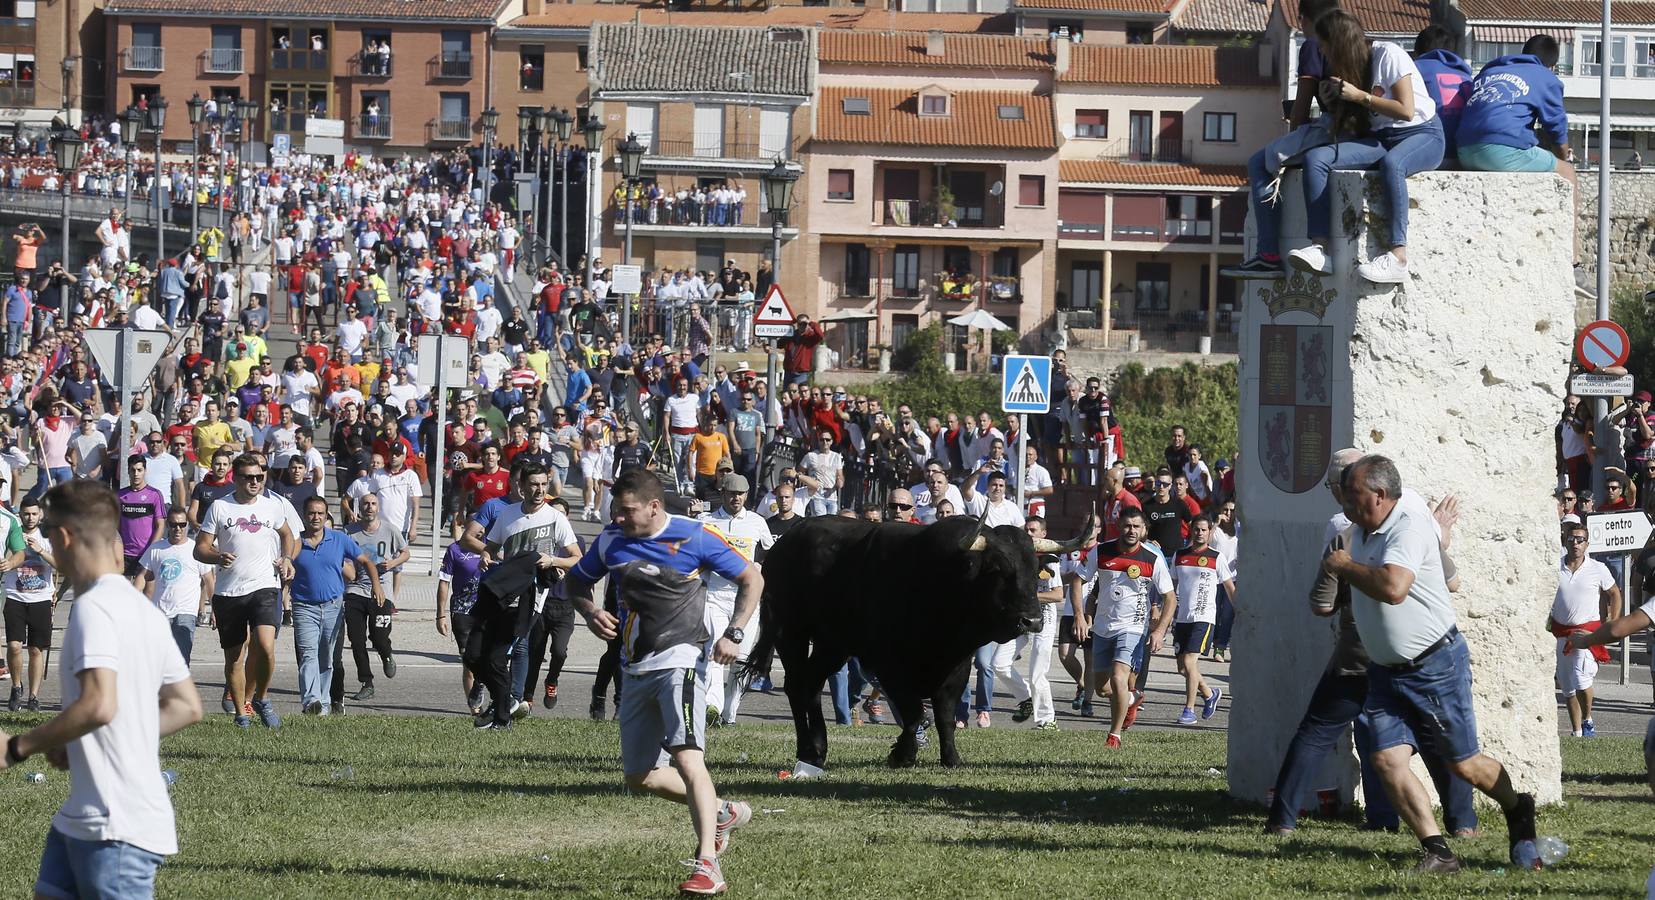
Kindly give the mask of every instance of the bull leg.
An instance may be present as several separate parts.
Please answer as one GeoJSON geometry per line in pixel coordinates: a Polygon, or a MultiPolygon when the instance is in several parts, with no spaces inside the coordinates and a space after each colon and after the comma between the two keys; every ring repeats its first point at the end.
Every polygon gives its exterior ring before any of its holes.
{"type": "Polygon", "coordinates": [[[969,679],[973,659],[968,657],[946,678],[932,697],[933,709],[937,711],[936,727],[941,763],[946,767],[956,767],[962,764],[955,745],[955,720],[951,711],[958,702],[969,679]]]}
{"type": "Polygon", "coordinates": [[[881,687],[900,724],[899,736],[888,756],[888,765],[892,768],[914,767],[917,757],[917,735],[923,716],[923,698],[907,684],[897,685],[888,680],[881,679],[881,687]]]}
{"type": "Polygon", "coordinates": [[[820,695],[826,676],[819,675],[809,656],[808,647],[778,642],[777,651],[786,672],[785,688],[796,731],[796,759],[818,767],[825,767],[826,737],[820,705],[820,695]]]}

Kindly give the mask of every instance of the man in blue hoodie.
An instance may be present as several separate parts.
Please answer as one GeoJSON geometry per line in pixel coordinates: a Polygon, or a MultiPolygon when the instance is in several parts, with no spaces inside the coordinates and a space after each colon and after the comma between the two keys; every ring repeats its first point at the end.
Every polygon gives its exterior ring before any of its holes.
{"type": "Polygon", "coordinates": [[[1562,83],[1552,70],[1559,55],[1556,39],[1546,35],[1535,35],[1524,46],[1524,53],[1496,58],[1485,65],[1472,84],[1471,95],[1462,114],[1457,134],[1459,160],[1466,169],[1486,171],[1539,172],[1557,171],[1573,182],[1573,169],[1569,162],[1568,135],[1562,83]]]}
{"type": "Polygon", "coordinates": [[[1421,31],[1416,38],[1414,49],[1414,60],[1442,122],[1445,138],[1445,159],[1454,159],[1457,151],[1456,134],[1461,115],[1469,97],[1473,74],[1471,68],[1458,54],[1458,45],[1454,33],[1444,25],[1432,24],[1421,31]]]}

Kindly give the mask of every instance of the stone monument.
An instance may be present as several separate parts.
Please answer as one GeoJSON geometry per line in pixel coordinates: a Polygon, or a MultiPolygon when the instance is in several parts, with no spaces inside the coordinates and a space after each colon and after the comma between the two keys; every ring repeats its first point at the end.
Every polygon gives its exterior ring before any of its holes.
{"type": "MultiPolygon", "coordinates": [[[[1554,174],[1428,172],[1410,178],[1409,281],[1399,286],[1372,285],[1356,274],[1355,266],[1379,253],[1387,210],[1374,174],[1335,172],[1329,277],[1302,273],[1245,284],[1240,352],[1242,389],[1238,492],[1242,523],[1227,776],[1232,795],[1262,803],[1331,651],[1332,621],[1311,615],[1305,598],[1319,563],[1324,526],[1337,507],[1323,484],[1330,454],[1346,445],[1395,459],[1405,484],[1432,500],[1455,492],[1463,511],[1451,547],[1464,586],[1454,601],[1474,665],[1474,694],[1481,746],[1507,766],[1517,787],[1545,803],[1561,800],[1559,744],[1552,677],[1554,641],[1543,629],[1554,592],[1560,546],[1551,492],[1555,486],[1552,428],[1560,412],[1573,332],[1573,206],[1568,185],[1554,174]]],[[[1283,250],[1307,244],[1301,182],[1296,169],[1283,183],[1283,250]]],[[[1332,754],[1318,789],[1337,788],[1348,799],[1359,775],[1352,751],[1332,754]]]]}

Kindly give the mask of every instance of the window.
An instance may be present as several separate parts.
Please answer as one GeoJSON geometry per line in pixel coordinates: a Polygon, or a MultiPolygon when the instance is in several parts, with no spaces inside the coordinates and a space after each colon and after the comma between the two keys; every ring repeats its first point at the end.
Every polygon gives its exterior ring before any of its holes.
{"type": "Polygon", "coordinates": [[[439,60],[439,75],[445,78],[470,78],[472,70],[471,37],[470,32],[458,30],[442,30],[441,35],[441,50],[439,60]]]}
{"type": "MultiPolygon", "coordinates": [[[[1583,55],[1580,75],[1595,76],[1600,75],[1602,62],[1600,40],[1600,36],[1585,36],[1582,40],[1583,55]]],[[[1614,37],[1610,49],[1610,77],[1626,77],[1626,42],[1624,38],[1614,37]]]]}
{"type": "Polygon", "coordinates": [[[724,106],[716,104],[696,104],[693,109],[692,149],[695,157],[714,159],[723,157],[725,114],[724,106]]]}
{"type": "Polygon", "coordinates": [[[947,95],[928,94],[920,96],[920,116],[946,116],[948,112],[948,99],[947,95]]]}
{"type": "Polygon", "coordinates": [[[161,27],[158,23],[133,23],[132,28],[132,47],[157,48],[161,46],[161,39],[160,35],[161,27]]]}
{"type": "Polygon", "coordinates": [[[1019,175],[1019,192],[1018,205],[1028,207],[1045,207],[1045,175],[1019,175]]]}
{"type": "Polygon", "coordinates": [[[849,201],[854,199],[854,170],[842,169],[829,169],[828,175],[827,200],[849,201]]]}
{"type": "Polygon", "coordinates": [[[1066,39],[1076,43],[1082,43],[1085,30],[1085,25],[1083,21],[1076,19],[1047,19],[1047,31],[1050,38],[1057,39],[1066,39]]]}
{"type": "Polygon", "coordinates": [[[842,112],[846,115],[858,115],[867,116],[871,115],[870,100],[865,97],[845,97],[842,101],[842,112]]]}
{"type": "Polygon", "coordinates": [[[843,295],[847,296],[862,297],[870,296],[870,252],[866,245],[858,243],[845,244],[843,295]]]}
{"type": "Polygon", "coordinates": [[[643,103],[629,103],[626,110],[626,132],[635,136],[636,140],[645,147],[653,151],[658,113],[658,105],[643,103]]]}
{"type": "Polygon", "coordinates": [[[787,107],[767,107],[761,108],[760,117],[759,151],[762,159],[786,158],[790,155],[791,113],[787,107]]]}
{"type": "Polygon", "coordinates": [[[1148,161],[1153,158],[1154,141],[1153,128],[1153,113],[1142,110],[1132,110],[1129,115],[1129,143],[1128,152],[1131,159],[1138,161],[1148,161]]]}
{"type": "Polygon", "coordinates": [[[892,318],[890,346],[900,349],[919,331],[919,316],[915,314],[894,314],[892,318]]]}
{"type": "Polygon", "coordinates": [[[914,245],[899,245],[893,250],[892,289],[894,295],[911,297],[918,295],[919,275],[919,247],[914,245]]]}
{"type": "Polygon", "coordinates": [[[542,45],[525,45],[520,48],[518,65],[519,89],[524,92],[541,92],[544,87],[545,63],[544,49],[542,45]]]}
{"type": "Polygon", "coordinates": [[[1020,105],[999,105],[997,108],[997,115],[1000,120],[1024,120],[1024,107],[1020,105]]]}
{"type": "Polygon", "coordinates": [[[1235,142],[1236,117],[1235,113],[1228,113],[1206,112],[1203,117],[1203,140],[1210,142],[1235,142]]]}
{"type": "Polygon", "coordinates": [[[451,123],[465,126],[468,136],[471,117],[469,111],[470,94],[465,93],[440,93],[440,117],[445,126],[451,123]]]}
{"type": "Polygon", "coordinates": [[[1170,240],[1192,238],[1204,241],[1211,237],[1212,198],[1207,196],[1185,195],[1168,195],[1166,203],[1166,227],[1165,236],[1170,240]]]}
{"type": "Polygon", "coordinates": [[[361,74],[371,76],[387,76],[391,74],[390,62],[391,52],[391,33],[386,30],[365,29],[362,34],[363,46],[359,58],[359,70],[361,74]]]}
{"type": "Polygon", "coordinates": [[[942,248],[943,270],[959,275],[963,275],[973,272],[972,258],[973,254],[971,249],[965,246],[951,245],[942,248]]]}
{"type": "Polygon", "coordinates": [[[1138,312],[1164,312],[1170,309],[1170,287],[1171,267],[1170,263],[1154,263],[1140,262],[1136,264],[1135,307],[1138,312]]]}
{"type": "Polygon", "coordinates": [[[588,45],[580,45],[576,47],[577,67],[577,71],[585,71],[588,69],[589,49],[588,45]]]}
{"type": "Polygon", "coordinates": [[[1639,36],[1634,39],[1633,73],[1634,77],[1643,78],[1655,77],[1655,37],[1649,36],[1639,36]]]}
{"type": "Polygon", "coordinates": [[[1066,309],[1094,309],[1099,303],[1102,295],[1101,290],[1102,266],[1100,261],[1077,261],[1072,264],[1070,284],[1071,289],[1065,303],[1059,305],[1066,309]]]}
{"type": "Polygon", "coordinates": [[[1079,138],[1107,138],[1108,110],[1092,109],[1082,109],[1075,112],[1074,129],[1074,137],[1079,138]]]}
{"type": "Polygon", "coordinates": [[[695,246],[696,258],[696,269],[700,271],[719,272],[726,258],[724,241],[716,239],[698,239],[695,246]]]}
{"type": "Polygon", "coordinates": [[[1126,44],[1152,44],[1154,40],[1154,26],[1148,25],[1129,25],[1126,29],[1126,44]]]}

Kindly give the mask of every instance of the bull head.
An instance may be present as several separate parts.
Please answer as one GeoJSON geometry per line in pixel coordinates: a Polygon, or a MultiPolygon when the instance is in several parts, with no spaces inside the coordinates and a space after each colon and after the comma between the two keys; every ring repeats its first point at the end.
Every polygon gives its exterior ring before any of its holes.
{"type": "Polygon", "coordinates": [[[1067,541],[1057,541],[1047,538],[1036,539],[1032,542],[1035,554],[1045,554],[1062,555],[1078,550],[1090,534],[1096,519],[1095,502],[1092,509],[1079,532],[1075,537],[1067,541]]]}
{"type": "Polygon", "coordinates": [[[985,550],[987,546],[987,537],[982,534],[987,514],[986,508],[983,515],[979,517],[973,530],[961,543],[962,550],[968,552],[985,550]]]}

